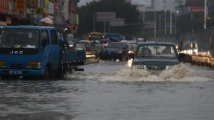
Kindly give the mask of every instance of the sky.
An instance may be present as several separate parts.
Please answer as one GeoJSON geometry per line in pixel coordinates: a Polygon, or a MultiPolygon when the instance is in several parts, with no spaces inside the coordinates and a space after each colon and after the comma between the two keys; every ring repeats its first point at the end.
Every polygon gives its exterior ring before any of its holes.
{"type": "MultiPolygon", "coordinates": [[[[131,0],[132,2],[132,4],[138,4],[143,5],[141,4],[148,5],[148,7],[151,3],[150,4],[151,0],[131,0]]],[[[79,6],[86,5],[87,1],[89,3],[94,0],[79,0],[79,3],[77,5],[79,6]]]]}

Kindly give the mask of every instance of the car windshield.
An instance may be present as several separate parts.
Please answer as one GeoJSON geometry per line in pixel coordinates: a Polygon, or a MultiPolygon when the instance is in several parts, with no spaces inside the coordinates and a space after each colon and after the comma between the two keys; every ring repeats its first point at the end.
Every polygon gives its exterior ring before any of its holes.
{"type": "Polygon", "coordinates": [[[172,58],[176,57],[176,53],[174,45],[160,45],[156,44],[158,45],[154,44],[142,44],[144,45],[140,45],[138,46],[136,54],[137,54],[137,57],[142,57],[157,58],[164,57],[162,58],[168,57],[172,58]]]}
{"type": "Polygon", "coordinates": [[[17,30],[17,29],[15,30],[2,30],[1,33],[2,38],[1,36],[0,47],[3,48],[38,48],[39,42],[39,31],[37,30],[31,30],[21,29],[17,30]]]}
{"type": "Polygon", "coordinates": [[[123,48],[124,46],[124,44],[120,43],[109,43],[107,46],[107,48],[123,48]]]}

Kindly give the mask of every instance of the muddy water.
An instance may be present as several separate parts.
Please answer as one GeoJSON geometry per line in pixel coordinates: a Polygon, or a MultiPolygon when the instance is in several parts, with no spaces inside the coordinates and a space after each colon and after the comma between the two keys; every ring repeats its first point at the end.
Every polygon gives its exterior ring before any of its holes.
{"type": "MultiPolygon", "coordinates": [[[[124,62],[108,62],[104,63],[84,66],[86,72],[76,72],[72,74],[68,74],[64,79],[60,80],[44,81],[46,80],[20,80],[0,81],[0,120],[18,120],[22,119],[41,120],[132,120],[183,120],[213,120],[214,116],[214,83],[212,77],[205,75],[198,74],[197,69],[193,69],[185,64],[181,64],[169,70],[157,75],[150,72],[133,68],[131,69],[126,66],[124,62]]],[[[208,73],[209,72],[200,68],[200,72],[208,73]]]]}

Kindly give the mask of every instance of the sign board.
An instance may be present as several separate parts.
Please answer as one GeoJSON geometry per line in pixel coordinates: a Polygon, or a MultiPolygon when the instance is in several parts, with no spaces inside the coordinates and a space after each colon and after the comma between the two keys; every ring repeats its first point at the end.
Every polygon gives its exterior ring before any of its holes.
{"type": "Polygon", "coordinates": [[[204,7],[191,7],[191,13],[200,12],[204,12],[204,7]]]}
{"type": "Polygon", "coordinates": [[[70,2],[70,11],[74,11],[74,6],[75,8],[74,4],[75,6],[74,2],[70,2]]]}
{"type": "Polygon", "coordinates": [[[150,29],[154,28],[155,23],[150,21],[144,21],[144,28],[150,29]]]}
{"type": "Polygon", "coordinates": [[[30,7],[34,8],[37,7],[37,1],[35,0],[30,0],[30,7]]]}
{"type": "Polygon", "coordinates": [[[102,22],[109,22],[115,19],[116,15],[116,13],[114,12],[98,12],[96,13],[97,17],[97,21],[102,22]]]}
{"type": "Polygon", "coordinates": [[[43,8],[35,8],[35,15],[43,15],[43,8]]]}
{"type": "Polygon", "coordinates": [[[16,10],[21,11],[25,11],[26,9],[26,0],[16,0],[16,5],[15,3],[16,7],[16,10]]]}
{"type": "Polygon", "coordinates": [[[6,23],[8,24],[12,24],[12,20],[11,17],[6,17],[6,23]]]}
{"type": "Polygon", "coordinates": [[[9,9],[9,3],[8,5],[9,1],[7,0],[0,0],[0,13],[7,14],[9,9]]]}
{"type": "Polygon", "coordinates": [[[117,18],[117,19],[110,21],[110,26],[124,26],[125,22],[124,23],[124,18],[117,18]]]}
{"type": "Polygon", "coordinates": [[[49,14],[49,0],[44,0],[44,9],[43,9],[45,14],[49,14]]]}
{"type": "MultiPolygon", "coordinates": [[[[166,23],[166,27],[169,28],[170,28],[170,23],[166,23]]],[[[172,23],[172,28],[175,28],[175,23],[172,23]]]]}

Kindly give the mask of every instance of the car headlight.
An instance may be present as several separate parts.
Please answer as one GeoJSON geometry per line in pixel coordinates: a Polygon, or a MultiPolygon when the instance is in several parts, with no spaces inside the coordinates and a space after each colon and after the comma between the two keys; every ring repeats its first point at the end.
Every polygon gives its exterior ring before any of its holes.
{"type": "Polygon", "coordinates": [[[7,66],[5,62],[0,61],[0,68],[7,68],[7,66]]]}
{"type": "Polygon", "coordinates": [[[26,68],[31,69],[41,68],[41,62],[29,62],[26,67],[26,68]]]}
{"type": "Polygon", "coordinates": [[[116,52],[118,53],[122,53],[122,51],[120,50],[118,51],[116,52]]]}
{"type": "Polygon", "coordinates": [[[128,53],[135,53],[131,50],[130,49],[128,53]]]}

